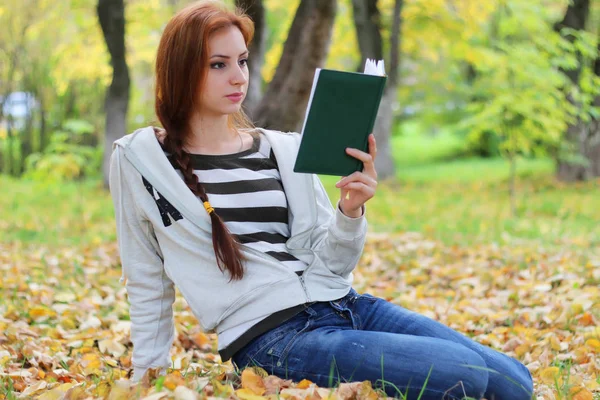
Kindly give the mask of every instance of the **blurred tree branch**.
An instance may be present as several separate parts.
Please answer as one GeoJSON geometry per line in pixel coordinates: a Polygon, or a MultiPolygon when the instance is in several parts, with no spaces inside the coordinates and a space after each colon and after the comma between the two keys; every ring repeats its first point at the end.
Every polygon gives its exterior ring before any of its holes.
{"type": "Polygon", "coordinates": [[[247,96],[244,102],[244,107],[247,114],[252,118],[255,110],[262,98],[262,89],[263,81],[261,71],[264,60],[266,40],[265,36],[266,32],[265,9],[262,0],[236,0],[234,4],[248,14],[253,21],[255,26],[255,32],[253,40],[249,47],[249,66],[250,78],[248,92],[247,96]]]}
{"type": "Polygon", "coordinates": [[[126,60],[125,35],[125,6],[123,0],[99,0],[97,6],[98,19],[110,54],[111,65],[113,69],[113,75],[111,84],[107,92],[105,103],[106,118],[103,166],[104,185],[108,188],[109,159],[112,152],[112,145],[115,140],[125,135],[129,98],[130,82],[129,71],[126,60]]]}

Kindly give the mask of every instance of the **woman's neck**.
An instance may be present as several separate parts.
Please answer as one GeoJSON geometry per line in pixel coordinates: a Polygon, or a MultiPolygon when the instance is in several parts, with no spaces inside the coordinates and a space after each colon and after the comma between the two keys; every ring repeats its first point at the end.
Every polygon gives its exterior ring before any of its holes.
{"type": "Polygon", "coordinates": [[[189,124],[192,134],[188,142],[185,146],[185,150],[190,153],[211,154],[228,154],[240,151],[244,146],[244,141],[236,129],[228,126],[228,115],[214,116],[215,117],[204,116],[194,113],[189,124]]]}

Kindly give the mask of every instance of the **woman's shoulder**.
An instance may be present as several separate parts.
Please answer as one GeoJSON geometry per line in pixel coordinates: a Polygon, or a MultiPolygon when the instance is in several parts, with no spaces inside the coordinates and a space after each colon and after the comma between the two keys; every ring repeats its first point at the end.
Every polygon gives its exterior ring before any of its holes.
{"type": "Polygon", "coordinates": [[[252,128],[258,132],[259,131],[268,135],[275,135],[292,136],[301,135],[297,132],[289,131],[282,131],[273,129],[269,129],[260,127],[252,128]]]}
{"type": "Polygon", "coordinates": [[[281,143],[290,145],[294,144],[298,145],[300,141],[301,135],[296,132],[286,132],[277,130],[262,128],[255,128],[272,144],[270,145],[281,143]]]}

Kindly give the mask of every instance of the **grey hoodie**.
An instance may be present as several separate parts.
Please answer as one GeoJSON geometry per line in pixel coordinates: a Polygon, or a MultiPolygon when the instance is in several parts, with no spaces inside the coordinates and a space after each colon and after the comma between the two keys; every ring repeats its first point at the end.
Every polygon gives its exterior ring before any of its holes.
{"type": "Polygon", "coordinates": [[[119,248],[123,274],[130,304],[131,338],[133,345],[132,363],[134,368],[133,380],[137,382],[148,368],[166,368],[171,366],[169,352],[174,338],[173,307],[176,285],[204,330],[220,332],[237,325],[305,302],[335,300],[349,293],[353,279],[352,273],[362,253],[367,228],[366,217],[350,218],[333,208],[317,175],[294,173],[293,169],[300,141],[300,135],[259,129],[270,143],[276,157],[287,199],[291,236],[286,244],[289,253],[309,264],[301,277],[276,259],[252,248],[242,246],[246,261],[244,265],[245,277],[237,281],[229,281],[229,275],[218,270],[212,244],[211,223],[202,203],[186,186],[179,172],[172,167],[160,146],[151,127],[145,127],[114,141],[110,164],[110,189],[114,204],[119,248]]]}

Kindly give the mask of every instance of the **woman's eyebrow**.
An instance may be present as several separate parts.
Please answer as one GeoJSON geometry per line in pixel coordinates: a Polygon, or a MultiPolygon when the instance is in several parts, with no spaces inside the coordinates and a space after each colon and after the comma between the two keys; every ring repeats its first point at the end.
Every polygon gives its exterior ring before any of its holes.
{"type": "MultiPolygon", "coordinates": [[[[226,55],[215,54],[210,57],[211,59],[214,58],[223,58],[228,59],[231,57],[226,55]]],[[[244,51],[244,52],[239,55],[241,56],[246,55],[250,53],[248,51],[244,51]]]]}

